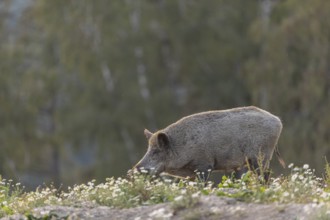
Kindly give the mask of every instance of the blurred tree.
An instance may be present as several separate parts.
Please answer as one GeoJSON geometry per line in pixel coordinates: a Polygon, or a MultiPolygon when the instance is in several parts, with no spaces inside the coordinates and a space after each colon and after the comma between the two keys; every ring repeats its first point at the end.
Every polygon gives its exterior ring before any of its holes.
{"type": "Polygon", "coordinates": [[[246,68],[247,72],[246,77],[252,93],[252,102],[264,108],[272,110],[283,118],[284,124],[284,131],[280,143],[284,147],[284,154],[288,160],[299,164],[306,163],[312,164],[321,172],[324,165],[323,156],[330,156],[328,129],[330,125],[329,118],[326,113],[329,109],[330,99],[329,50],[330,29],[329,16],[330,3],[319,0],[311,2],[291,0],[292,1],[280,1],[275,6],[271,16],[268,30],[261,28],[261,23],[257,21],[253,27],[251,32],[259,51],[257,56],[247,63],[246,68]]]}
{"type": "Polygon", "coordinates": [[[246,102],[246,90],[240,76],[241,72],[240,67],[252,49],[247,37],[248,25],[257,15],[256,1],[245,3],[246,8],[237,7],[244,1],[235,1],[229,4],[225,1],[202,4],[197,1],[153,1],[127,1],[112,3],[106,1],[88,2],[59,1],[49,2],[39,1],[33,15],[38,26],[44,33],[43,40],[49,49],[44,51],[45,69],[50,67],[59,75],[58,79],[63,82],[55,89],[63,91],[63,101],[56,113],[59,125],[57,132],[63,141],[60,145],[75,146],[79,152],[86,144],[95,149],[95,154],[98,159],[93,169],[99,170],[99,176],[109,175],[108,170],[100,169],[95,167],[115,167],[110,174],[120,175],[138,160],[137,154],[142,155],[146,143],[142,134],[143,126],[153,130],[158,129],[186,114],[198,111],[239,105],[246,102]],[[128,160],[130,163],[121,163],[128,160]],[[142,148],[138,151],[140,144],[142,148]]]}

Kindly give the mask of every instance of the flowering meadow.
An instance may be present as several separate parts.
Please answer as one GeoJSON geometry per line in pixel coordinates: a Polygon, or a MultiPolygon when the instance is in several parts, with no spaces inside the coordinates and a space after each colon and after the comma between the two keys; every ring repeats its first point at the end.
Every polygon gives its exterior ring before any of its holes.
{"type": "Polygon", "coordinates": [[[234,198],[240,201],[258,203],[321,203],[330,204],[330,166],[326,164],[324,178],[317,177],[314,172],[307,164],[301,167],[290,164],[289,167],[290,171],[289,175],[272,178],[266,183],[255,173],[250,171],[243,175],[241,179],[235,179],[230,177],[224,176],[221,182],[217,186],[212,182],[204,182],[199,179],[192,181],[184,179],[179,180],[151,177],[142,173],[133,172],[132,176],[125,178],[107,178],[105,182],[98,184],[93,180],[85,184],[77,185],[61,191],[51,186],[47,187],[39,188],[31,192],[25,192],[24,187],[10,180],[0,179],[0,217],[15,214],[23,214],[28,215],[35,208],[45,206],[54,205],[75,206],[87,203],[97,205],[102,205],[117,208],[127,208],[139,206],[170,202],[173,207],[178,209],[191,207],[195,205],[201,196],[214,195],[234,198]]]}

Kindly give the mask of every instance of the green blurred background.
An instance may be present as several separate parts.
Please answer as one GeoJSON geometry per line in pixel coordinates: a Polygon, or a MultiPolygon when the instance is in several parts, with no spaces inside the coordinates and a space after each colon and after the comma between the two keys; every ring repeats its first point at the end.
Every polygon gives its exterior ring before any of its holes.
{"type": "MultiPolygon", "coordinates": [[[[285,125],[278,147],[285,161],[299,165],[307,163],[321,176],[326,156],[330,157],[330,0],[211,0],[207,1],[193,0],[120,0],[116,1],[100,0],[1,0],[0,7],[0,173],[3,177],[12,179],[32,188],[43,183],[68,184],[80,183],[92,179],[102,180],[111,176],[123,176],[145,153],[147,145],[143,132],[145,127],[153,131],[164,127],[185,115],[207,110],[232,108],[238,106],[255,105],[267,110],[280,117],[285,125]]],[[[284,172],[274,158],[272,166],[277,173],[284,172]]]]}

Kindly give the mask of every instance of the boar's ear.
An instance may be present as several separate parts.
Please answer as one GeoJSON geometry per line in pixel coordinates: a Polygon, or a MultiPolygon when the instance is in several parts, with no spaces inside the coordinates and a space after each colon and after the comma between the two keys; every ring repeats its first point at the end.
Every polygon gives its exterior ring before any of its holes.
{"type": "Polygon", "coordinates": [[[169,148],[170,145],[168,136],[166,134],[161,132],[161,134],[160,132],[157,136],[158,143],[158,146],[162,148],[169,148]]]}
{"type": "Polygon", "coordinates": [[[147,139],[148,141],[153,134],[147,129],[144,129],[144,133],[147,139]]]}

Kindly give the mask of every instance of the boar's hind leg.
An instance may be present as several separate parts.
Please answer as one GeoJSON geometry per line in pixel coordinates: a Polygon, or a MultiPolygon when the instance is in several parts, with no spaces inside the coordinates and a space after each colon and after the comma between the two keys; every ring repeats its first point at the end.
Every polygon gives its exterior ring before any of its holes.
{"type": "Polygon", "coordinates": [[[262,167],[259,166],[259,163],[257,158],[253,159],[248,159],[248,167],[253,171],[257,172],[258,176],[263,175],[264,181],[267,183],[269,179],[270,175],[269,166],[269,161],[265,160],[262,163],[262,167]]]}
{"type": "MultiPolygon", "coordinates": [[[[246,161],[243,166],[235,168],[233,172],[232,171],[232,176],[236,179],[241,179],[243,175],[244,174],[248,172],[249,170],[257,172],[259,172],[259,167],[257,161],[258,160],[246,159],[246,161]]],[[[259,173],[258,174],[259,176],[259,173]]]]}

